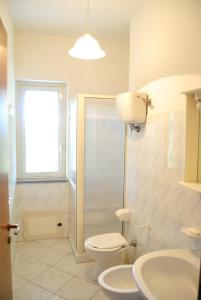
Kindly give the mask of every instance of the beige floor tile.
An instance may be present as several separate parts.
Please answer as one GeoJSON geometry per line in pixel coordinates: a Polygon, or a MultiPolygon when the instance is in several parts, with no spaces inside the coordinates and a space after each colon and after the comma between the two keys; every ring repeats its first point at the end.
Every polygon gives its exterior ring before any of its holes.
{"type": "Polygon", "coordinates": [[[25,255],[20,253],[16,251],[16,252],[12,260],[12,266],[15,267],[23,263],[28,259],[30,258],[26,256],[25,255]]]}
{"type": "Polygon", "coordinates": [[[98,285],[98,282],[95,280],[94,280],[92,276],[93,272],[94,264],[93,262],[89,262],[86,266],[86,267],[82,269],[82,271],[78,273],[78,277],[82,278],[83,279],[87,280],[93,283],[98,285]]]}
{"type": "Polygon", "coordinates": [[[64,300],[64,298],[61,298],[61,297],[57,295],[55,295],[51,296],[48,300],[64,300]]]}
{"type": "Polygon", "coordinates": [[[34,283],[50,291],[51,292],[55,292],[59,289],[67,282],[71,279],[72,279],[73,276],[67,273],[57,269],[53,267],[51,267],[51,268],[44,272],[40,274],[35,278],[31,281],[34,283]]]}
{"type": "Polygon", "coordinates": [[[44,248],[37,256],[37,260],[38,260],[49,265],[53,265],[60,260],[65,256],[65,253],[57,250],[56,249],[48,248],[44,248]]]}
{"type": "Polygon", "coordinates": [[[18,248],[17,247],[17,252],[27,256],[32,257],[36,255],[45,248],[43,246],[36,243],[32,241],[30,242],[28,242],[18,248]]]}
{"type": "Polygon", "coordinates": [[[44,246],[48,247],[52,246],[61,240],[62,239],[48,239],[44,240],[35,240],[36,243],[44,246]]]}
{"type": "Polygon", "coordinates": [[[72,249],[70,243],[68,239],[62,239],[52,246],[52,248],[53,248],[66,253],[68,254],[72,254],[72,249]]]}
{"type": "Polygon", "coordinates": [[[20,276],[16,275],[18,274],[13,274],[12,279],[12,286],[13,292],[17,291],[17,290],[26,284],[27,282],[25,279],[20,276]]]}
{"type": "Polygon", "coordinates": [[[91,277],[92,263],[76,263],[72,254],[71,247],[68,239],[52,239],[50,240],[41,240],[21,242],[17,243],[17,250],[14,258],[13,267],[13,278],[14,300],[43,300],[47,299],[54,300],[61,300],[65,299],[72,300],[87,300],[91,299],[98,300],[107,300],[102,292],[99,292],[100,287],[98,285],[91,277]],[[33,281],[28,283],[27,280],[33,281]],[[74,276],[78,274],[75,278],[74,276]]]}
{"type": "Polygon", "coordinates": [[[25,279],[30,280],[34,278],[35,276],[48,269],[49,267],[48,265],[37,261],[34,259],[29,258],[22,263],[16,267],[14,269],[14,273],[24,278],[25,279]]]}
{"type": "Polygon", "coordinates": [[[105,295],[100,289],[91,299],[92,300],[110,300],[110,298],[105,295]]]}
{"type": "Polygon", "coordinates": [[[70,281],[62,288],[57,292],[57,294],[65,299],[70,300],[88,300],[98,291],[99,287],[89,282],[84,280],[77,277],[75,277],[70,281]]]}
{"type": "Polygon", "coordinates": [[[28,242],[24,241],[17,241],[16,244],[17,249],[18,248],[22,246],[26,243],[28,242]]]}
{"type": "Polygon", "coordinates": [[[52,294],[46,290],[39,287],[30,283],[29,283],[24,286],[25,287],[20,288],[17,292],[15,292],[13,296],[13,300],[45,300],[49,298],[52,294]]]}
{"type": "Polygon", "coordinates": [[[73,255],[68,255],[54,265],[57,268],[66,272],[76,275],[84,269],[88,264],[89,263],[76,263],[74,259],[73,255]]]}

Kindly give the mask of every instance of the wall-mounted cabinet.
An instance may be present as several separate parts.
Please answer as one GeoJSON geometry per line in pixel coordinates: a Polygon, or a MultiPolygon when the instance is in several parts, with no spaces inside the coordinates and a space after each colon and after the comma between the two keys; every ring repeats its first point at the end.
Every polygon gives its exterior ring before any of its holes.
{"type": "Polygon", "coordinates": [[[185,161],[184,180],[179,183],[185,186],[196,191],[201,192],[201,109],[201,88],[185,92],[186,98],[186,131],[185,154],[185,161]]]}

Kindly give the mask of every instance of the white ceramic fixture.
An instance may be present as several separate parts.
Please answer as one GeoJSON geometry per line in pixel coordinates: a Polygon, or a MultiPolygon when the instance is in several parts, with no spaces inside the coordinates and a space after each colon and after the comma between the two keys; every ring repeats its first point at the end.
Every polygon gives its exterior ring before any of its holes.
{"type": "Polygon", "coordinates": [[[113,267],[107,269],[101,273],[98,279],[99,284],[102,288],[103,292],[111,299],[118,300],[139,300],[141,299],[138,288],[137,287],[133,277],[132,270],[133,265],[121,265],[113,267]]]}
{"type": "Polygon", "coordinates": [[[117,112],[121,121],[125,122],[127,124],[142,124],[146,122],[147,109],[148,99],[148,95],[146,94],[140,93],[126,92],[116,96],[116,104],[117,112]]]}
{"type": "Polygon", "coordinates": [[[94,236],[89,238],[85,241],[85,249],[88,255],[89,254],[95,261],[95,263],[93,273],[93,278],[97,281],[99,274],[108,268],[113,266],[122,264],[124,263],[123,256],[123,252],[127,249],[128,245],[128,243],[120,233],[106,233],[108,234],[103,234],[94,236]]]}
{"type": "Polygon", "coordinates": [[[133,272],[135,280],[140,292],[141,292],[145,299],[154,300],[196,300],[197,298],[199,278],[200,254],[199,252],[181,249],[171,249],[169,250],[162,250],[149,253],[137,259],[133,267],[133,272]]]}
{"type": "Polygon", "coordinates": [[[184,226],[180,228],[180,231],[186,235],[191,238],[198,239],[200,239],[201,237],[201,229],[196,227],[188,227],[184,226]]]}

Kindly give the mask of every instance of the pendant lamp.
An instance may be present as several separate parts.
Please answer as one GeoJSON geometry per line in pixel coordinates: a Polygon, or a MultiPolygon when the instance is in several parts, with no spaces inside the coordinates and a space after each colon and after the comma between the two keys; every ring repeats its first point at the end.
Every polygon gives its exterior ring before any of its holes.
{"type": "MultiPolygon", "coordinates": [[[[87,34],[89,33],[85,34],[76,41],[74,47],[69,50],[69,55],[75,58],[81,59],[92,60],[99,59],[105,56],[105,53],[101,48],[97,40],[89,34],[87,34]]],[[[89,18],[89,0],[87,0],[87,15],[86,20],[87,26],[88,28],[89,18]]]]}

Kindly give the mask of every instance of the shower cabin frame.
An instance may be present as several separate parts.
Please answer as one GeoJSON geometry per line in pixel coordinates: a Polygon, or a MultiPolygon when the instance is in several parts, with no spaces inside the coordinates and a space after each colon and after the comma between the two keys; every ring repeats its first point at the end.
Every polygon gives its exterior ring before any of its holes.
{"type": "MultiPolygon", "coordinates": [[[[74,256],[76,261],[79,262],[88,261],[92,259],[86,254],[84,247],[84,176],[85,154],[85,99],[96,98],[103,100],[110,100],[110,99],[115,101],[115,97],[110,95],[84,94],[79,94],[71,99],[69,108],[72,102],[76,101],[76,182],[73,182],[69,172],[69,184],[70,192],[69,190],[70,200],[70,211],[72,212],[72,202],[72,197],[74,197],[75,208],[75,216],[76,218],[74,231],[75,239],[73,239],[72,232],[72,214],[70,212],[70,226],[69,237],[73,251],[74,256]]],[[[125,126],[124,149],[124,154],[123,189],[122,208],[125,204],[125,173],[126,165],[125,160],[126,138],[126,128],[125,126]]],[[[121,224],[121,234],[124,231],[123,224],[121,224]]],[[[70,121],[70,115],[69,118],[70,121]]]]}

